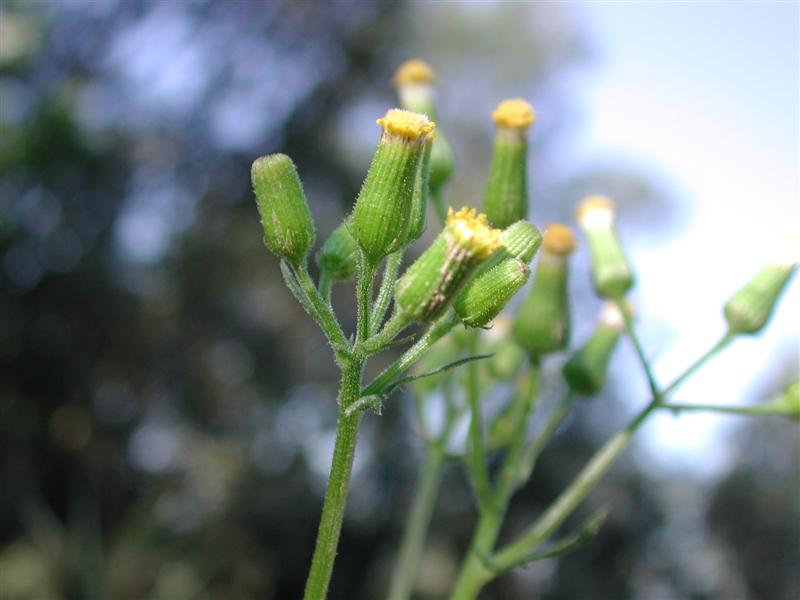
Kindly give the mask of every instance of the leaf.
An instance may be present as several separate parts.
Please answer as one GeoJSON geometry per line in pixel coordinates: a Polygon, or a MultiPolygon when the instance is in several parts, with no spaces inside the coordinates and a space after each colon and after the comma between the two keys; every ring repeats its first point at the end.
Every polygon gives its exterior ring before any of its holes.
{"type": "Polygon", "coordinates": [[[403,377],[397,379],[387,385],[384,391],[386,395],[398,387],[407,383],[420,379],[433,376],[457,367],[461,366],[470,362],[491,358],[495,354],[483,354],[464,357],[451,362],[430,371],[415,375],[410,375],[403,377]]]}
{"type": "Polygon", "coordinates": [[[572,552],[586,545],[599,531],[608,513],[607,509],[603,508],[595,512],[584,524],[579,531],[572,535],[556,541],[548,547],[540,551],[532,553],[503,564],[496,563],[491,557],[484,555],[479,555],[480,559],[488,569],[498,575],[505,573],[515,568],[543,559],[559,557],[572,552]]]}
{"type": "Polygon", "coordinates": [[[380,417],[382,413],[382,406],[385,399],[385,395],[374,394],[376,395],[372,395],[362,396],[345,409],[345,416],[350,417],[357,413],[371,410],[380,417]]]}

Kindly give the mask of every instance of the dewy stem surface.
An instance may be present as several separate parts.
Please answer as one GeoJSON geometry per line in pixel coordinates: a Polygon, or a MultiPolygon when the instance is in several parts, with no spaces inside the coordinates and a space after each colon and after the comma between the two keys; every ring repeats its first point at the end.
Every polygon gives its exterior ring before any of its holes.
{"type": "Polygon", "coordinates": [[[305,589],[304,600],[323,600],[326,596],[332,572],[345,510],[360,418],[360,412],[347,417],[344,410],[359,398],[361,373],[364,364],[360,361],[349,359],[343,366],[340,391],[338,399],[339,405],[336,440],[317,538],[311,566],[305,589]]]}

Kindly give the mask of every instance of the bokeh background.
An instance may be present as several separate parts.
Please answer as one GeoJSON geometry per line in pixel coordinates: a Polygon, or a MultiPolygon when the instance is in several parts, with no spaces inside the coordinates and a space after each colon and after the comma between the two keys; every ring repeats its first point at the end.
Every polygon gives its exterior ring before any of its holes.
{"type": "MultiPolygon", "coordinates": [[[[630,3],[71,1],[2,1],[0,16],[0,596],[6,600],[299,598],[313,545],[333,440],[337,375],[324,340],[283,287],[277,262],[263,247],[249,181],[249,164],[260,154],[285,151],[297,162],[322,240],[350,208],[378,137],[374,120],[395,102],[389,82],[394,68],[407,57],[424,57],[440,73],[440,121],[456,149],[459,169],[446,194],[451,204],[478,204],[491,153],[490,109],[504,97],[525,96],[538,108],[531,153],[531,218],[537,225],[571,220],[575,204],[584,192],[608,192],[618,201],[620,227],[640,280],[635,296],[643,339],[661,379],[667,381],[723,334],[722,303],[770,257],[771,241],[781,229],[798,229],[799,5],[790,3],[630,3]]],[[[586,504],[612,508],[608,524],[590,545],[565,559],[541,561],[487,587],[485,598],[787,599],[800,597],[800,443],[796,424],[782,419],[662,415],[641,433],[637,443],[586,504]]],[[[364,419],[331,598],[382,598],[420,458],[409,398],[393,399],[383,416],[364,419]]],[[[543,457],[535,477],[512,504],[506,538],[541,511],[598,445],[646,399],[646,389],[627,346],[614,358],[608,392],[578,408],[543,457]]],[[[799,295],[795,283],[766,334],[739,343],[684,389],[680,400],[729,403],[764,402],[798,376],[799,295]]],[[[454,464],[447,472],[415,595],[424,599],[444,596],[467,544],[475,514],[463,472],[454,464]]],[[[576,343],[590,333],[599,304],[591,295],[585,253],[577,254],[573,282],[576,343]]],[[[346,328],[354,319],[347,285],[333,295],[346,328]]],[[[545,383],[557,389],[558,356],[545,383]]]]}

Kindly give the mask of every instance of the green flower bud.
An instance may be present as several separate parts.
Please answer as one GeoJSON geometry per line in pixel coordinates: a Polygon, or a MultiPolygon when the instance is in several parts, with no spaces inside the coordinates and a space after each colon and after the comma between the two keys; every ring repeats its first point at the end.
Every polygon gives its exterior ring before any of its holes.
{"type": "Polygon", "coordinates": [[[384,129],[371,165],[356,202],[353,215],[353,235],[359,244],[367,260],[373,265],[377,265],[383,257],[405,246],[410,222],[416,173],[423,149],[435,129],[435,124],[424,115],[392,108],[385,117],[377,121],[384,129]]]}
{"type": "Polygon", "coordinates": [[[476,275],[466,285],[455,301],[454,309],[466,327],[483,327],[489,324],[500,312],[506,305],[517,291],[527,282],[530,270],[526,263],[514,257],[508,257],[493,267],[476,275]]]}
{"type": "Polygon", "coordinates": [[[796,270],[798,265],[796,260],[792,262],[774,263],[766,266],[728,301],[724,308],[724,314],[728,324],[730,332],[736,334],[754,334],[762,330],[769,320],[782,292],[796,270]]]}
{"type": "Polygon", "coordinates": [[[405,272],[396,284],[395,299],[399,310],[411,320],[422,321],[433,321],[444,313],[477,266],[489,257],[499,246],[499,231],[488,226],[485,215],[478,215],[474,209],[464,208],[456,213],[450,209],[444,230],[431,245],[405,272]]]}
{"type": "Polygon", "coordinates": [[[358,257],[358,246],[350,231],[351,223],[348,219],[332,232],[323,244],[316,257],[317,263],[320,269],[327,274],[331,281],[345,281],[353,278],[357,269],[358,257]]]}
{"type": "Polygon", "coordinates": [[[315,228],[295,165],[289,157],[283,154],[275,154],[259,158],[252,165],[251,176],[264,234],[264,242],[274,254],[295,264],[304,262],[309,251],[315,241],[315,228]]]}
{"type": "Polygon", "coordinates": [[[604,298],[619,299],[632,287],[634,280],[633,276],[614,227],[614,206],[611,200],[602,196],[590,196],[583,201],[578,210],[577,218],[587,236],[591,257],[594,286],[598,295],[604,298]]]}
{"type": "Polygon", "coordinates": [[[418,167],[415,180],[411,210],[410,221],[407,239],[408,244],[416,240],[421,236],[425,229],[426,221],[426,215],[429,191],[429,170],[432,143],[428,142],[423,149],[423,154],[418,167]]]}
{"type": "MultiPolygon", "coordinates": [[[[398,93],[400,104],[404,109],[427,115],[432,120],[436,119],[435,93],[433,84],[436,78],[434,71],[426,62],[417,59],[413,59],[403,63],[396,71],[393,81],[398,93]]],[[[453,153],[449,143],[441,131],[437,131],[431,154],[429,183],[431,191],[435,194],[450,177],[454,169],[455,163],[453,153]]]]}
{"type": "Polygon", "coordinates": [[[575,239],[571,230],[562,224],[552,224],[544,233],[542,254],[537,267],[531,292],[520,308],[515,319],[513,329],[514,338],[520,346],[533,356],[540,356],[563,349],[568,345],[570,329],[570,318],[567,294],[568,256],[575,250],[575,239]]]}
{"type": "Polygon", "coordinates": [[[603,388],[610,358],[624,329],[624,319],[617,306],[609,302],[604,308],[600,322],[592,336],[577,350],[570,357],[563,367],[562,372],[565,379],[570,388],[574,393],[586,396],[594,396],[603,388]]]}
{"type": "Polygon", "coordinates": [[[526,218],[528,210],[527,171],[527,130],[535,120],[535,112],[529,103],[522,99],[514,99],[501,102],[492,114],[497,127],[493,154],[484,198],[483,207],[491,223],[496,227],[505,228],[518,220],[526,218]]]}
{"type": "Polygon", "coordinates": [[[542,235],[536,227],[526,221],[521,220],[503,229],[500,235],[500,242],[508,254],[517,258],[528,264],[530,263],[538,251],[542,243],[542,235]]]}

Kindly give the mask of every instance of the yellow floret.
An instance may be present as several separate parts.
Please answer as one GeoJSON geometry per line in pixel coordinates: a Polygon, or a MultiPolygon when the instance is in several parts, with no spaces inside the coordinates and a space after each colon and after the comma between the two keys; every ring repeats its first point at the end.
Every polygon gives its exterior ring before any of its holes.
{"type": "Polygon", "coordinates": [[[446,226],[447,231],[451,233],[459,246],[467,250],[474,256],[482,260],[488,257],[501,246],[499,239],[501,230],[491,227],[485,214],[479,213],[473,208],[464,207],[458,211],[453,211],[451,206],[448,210],[446,226]]]}
{"type": "Polygon", "coordinates": [[[613,201],[606,196],[598,195],[592,195],[585,197],[578,208],[576,214],[577,219],[583,227],[589,229],[610,226],[613,221],[615,206],[613,201]]]}
{"type": "Polygon", "coordinates": [[[492,114],[493,121],[499,126],[522,130],[526,129],[536,121],[536,114],[532,106],[522,98],[503,100],[495,109],[492,114]]]}
{"type": "Polygon", "coordinates": [[[543,241],[543,249],[548,252],[561,255],[567,255],[574,251],[576,247],[576,242],[575,237],[571,229],[565,225],[556,223],[548,226],[544,232],[543,241]]]}
{"type": "Polygon", "coordinates": [[[403,63],[396,71],[393,80],[394,86],[399,87],[405,85],[430,83],[436,80],[435,73],[428,63],[418,59],[412,59],[403,63]]]}
{"type": "Polygon", "coordinates": [[[410,111],[399,109],[390,109],[383,118],[376,120],[377,124],[384,128],[385,132],[414,140],[423,136],[427,136],[433,138],[436,126],[435,122],[431,121],[426,115],[410,111]]]}

